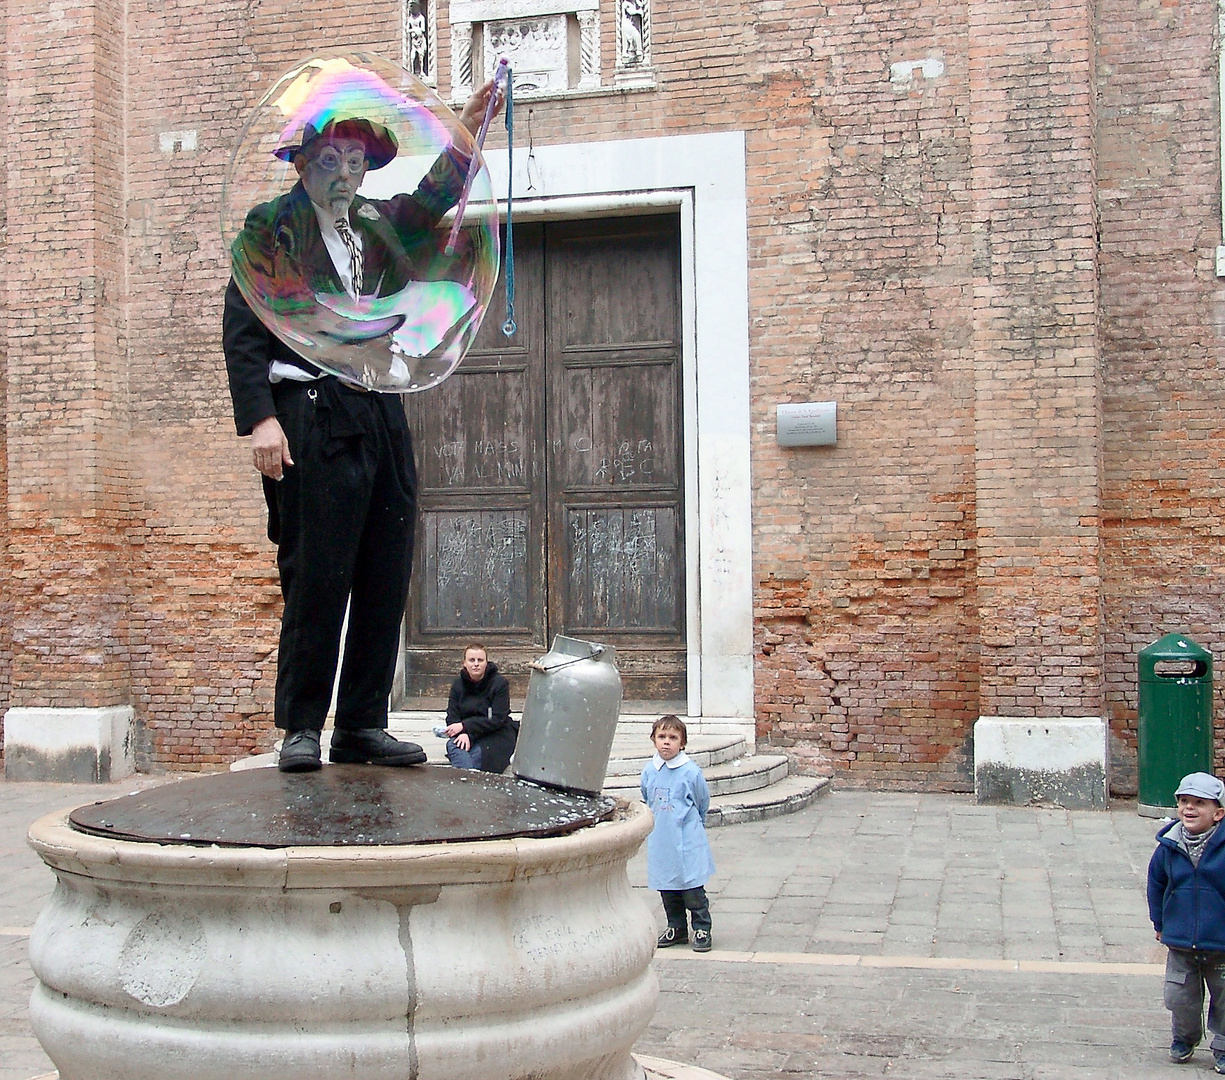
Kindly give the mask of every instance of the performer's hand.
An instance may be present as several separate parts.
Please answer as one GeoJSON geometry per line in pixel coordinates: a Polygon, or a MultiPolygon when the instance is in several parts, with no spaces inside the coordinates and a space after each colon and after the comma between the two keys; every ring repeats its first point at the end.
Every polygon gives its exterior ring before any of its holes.
{"type": "Polygon", "coordinates": [[[253,428],[251,437],[254,465],[260,473],[274,480],[280,480],[283,475],[283,467],[294,465],[290,452],[288,441],[279,422],[275,416],[270,416],[259,422],[253,428]]]}
{"type": "MultiPolygon", "coordinates": [[[[473,136],[477,135],[484,118],[490,97],[494,92],[494,82],[492,77],[481,86],[475,89],[467,101],[461,114],[460,120],[473,136]]],[[[499,92],[497,105],[494,112],[495,117],[502,109],[504,102],[504,95],[499,92]]]]}
{"type": "Polygon", "coordinates": [[[457,746],[462,750],[469,751],[471,747],[470,737],[465,733],[461,733],[453,738],[457,746]]]}

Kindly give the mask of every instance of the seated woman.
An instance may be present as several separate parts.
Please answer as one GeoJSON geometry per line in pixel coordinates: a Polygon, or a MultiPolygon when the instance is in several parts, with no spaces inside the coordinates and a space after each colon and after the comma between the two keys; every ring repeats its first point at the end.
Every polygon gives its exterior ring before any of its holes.
{"type": "Polygon", "coordinates": [[[499,674],[496,665],[488,662],[486,648],[478,642],[465,648],[463,667],[451,687],[446,716],[447,756],[452,766],[496,773],[505,772],[517,741],[518,725],[510,716],[510,694],[508,681],[499,674]]]}

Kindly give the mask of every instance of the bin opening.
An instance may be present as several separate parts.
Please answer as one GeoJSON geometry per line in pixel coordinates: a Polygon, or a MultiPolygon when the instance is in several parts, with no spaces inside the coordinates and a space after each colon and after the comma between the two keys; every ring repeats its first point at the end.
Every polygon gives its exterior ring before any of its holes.
{"type": "Polygon", "coordinates": [[[1207,663],[1202,660],[1189,658],[1185,659],[1159,660],[1154,663],[1154,674],[1159,677],[1166,678],[1174,678],[1201,677],[1207,673],[1207,663]]]}

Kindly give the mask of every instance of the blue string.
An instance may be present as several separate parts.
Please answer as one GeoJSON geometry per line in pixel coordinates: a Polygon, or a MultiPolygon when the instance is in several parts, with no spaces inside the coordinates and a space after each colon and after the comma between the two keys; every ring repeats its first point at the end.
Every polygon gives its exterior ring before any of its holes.
{"type": "Polygon", "coordinates": [[[507,337],[513,336],[517,330],[514,314],[514,255],[512,222],[513,208],[513,72],[507,68],[505,124],[507,132],[508,148],[508,184],[506,206],[506,268],[505,277],[506,299],[506,319],[502,327],[503,334],[507,337]]]}

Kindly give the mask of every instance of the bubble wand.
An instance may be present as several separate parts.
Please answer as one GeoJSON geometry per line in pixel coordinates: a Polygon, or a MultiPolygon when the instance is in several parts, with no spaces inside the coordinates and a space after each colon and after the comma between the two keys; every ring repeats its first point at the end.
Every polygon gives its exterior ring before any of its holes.
{"type": "Polygon", "coordinates": [[[493,78],[493,87],[482,123],[476,138],[476,149],[471,158],[463,187],[458,201],[452,226],[444,251],[447,256],[453,255],[465,212],[472,183],[478,170],[479,153],[482,148],[490,124],[509,77],[509,62],[507,57],[503,56],[498,61],[493,78]]]}

